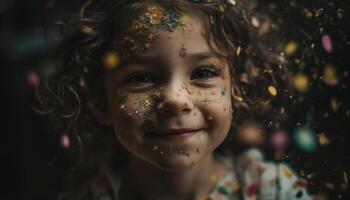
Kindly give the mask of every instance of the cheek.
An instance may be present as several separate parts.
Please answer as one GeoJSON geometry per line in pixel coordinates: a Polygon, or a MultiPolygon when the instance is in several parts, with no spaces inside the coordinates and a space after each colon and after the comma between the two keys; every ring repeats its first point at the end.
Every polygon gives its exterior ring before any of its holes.
{"type": "Polygon", "coordinates": [[[143,133],[142,130],[142,125],[148,118],[154,107],[153,99],[148,95],[141,96],[141,95],[134,96],[128,95],[116,95],[112,103],[113,115],[112,113],[113,119],[113,126],[116,133],[120,141],[121,140],[125,140],[129,141],[131,140],[134,142],[139,140],[143,133]]]}
{"type": "Polygon", "coordinates": [[[193,92],[194,96],[194,102],[204,117],[207,123],[211,128],[216,129],[220,129],[225,131],[229,128],[231,124],[232,114],[232,104],[230,95],[230,91],[223,87],[221,88],[216,88],[209,90],[203,92],[199,90],[193,92]]]}

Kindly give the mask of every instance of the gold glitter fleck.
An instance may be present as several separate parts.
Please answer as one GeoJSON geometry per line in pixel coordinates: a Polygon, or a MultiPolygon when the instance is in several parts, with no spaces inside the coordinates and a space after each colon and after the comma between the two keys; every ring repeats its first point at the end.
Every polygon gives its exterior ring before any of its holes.
{"type": "Polygon", "coordinates": [[[277,90],[274,86],[270,85],[269,87],[268,85],[268,89],[269,93],[273,96],[276,96],[277,94],[277,90]]]}

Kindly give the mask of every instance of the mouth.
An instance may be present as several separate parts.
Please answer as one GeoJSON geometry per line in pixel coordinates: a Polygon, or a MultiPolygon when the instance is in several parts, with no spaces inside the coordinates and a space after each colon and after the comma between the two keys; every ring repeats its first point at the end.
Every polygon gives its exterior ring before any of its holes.
{"type": "Polygon", "coordinates": [[[170,129],[168,130],[164,130],[152,132],[146,132],[146,135],[152,138],[158,139],[169,140],[186,140],[197,134],[202,129],[170,129]]]}

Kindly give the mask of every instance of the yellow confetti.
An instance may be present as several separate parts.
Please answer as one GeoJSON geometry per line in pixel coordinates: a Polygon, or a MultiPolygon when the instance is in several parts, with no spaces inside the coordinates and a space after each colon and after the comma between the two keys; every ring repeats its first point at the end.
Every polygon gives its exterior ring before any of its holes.
{"type": "Polygon", "coordinates": [[[277,90],[274,86],[270,85],[269,87],[268,85],[268,89],[269,93],[273,96],[276,96],[277,94],[277,90]]]}
{"type": "Polygon", "coordinates": [[[225,186],[231,190],[231,192],[235,192],[239,190],[239,185],[236,183],[232,181],[227,181],[226,183],[225,181],[225,186]]]}
{"type": "Polygon", "coordinates": [[[285,108],[283,107],[281,107],[280,113],[283,114],[285,113],[285,108]]]}
{"type": "Polygon", "coordinates": [[[283,169],[283,171],[286,176],[286,177],[290,178],[293,177],[293,173],[292,172],[289,168],[284,166],[283,169]]]}
{"type": "Polygon", "coordinates": [[[285,54],[290,56],[294,54],[295,54],[295,53],[297,50],[299,45],[295,41],[291,41],[287,43],[284,49],[285,54]]]}
{"type": "Polygon", "coordinates": [[[320,134],[318,139],[321,146],[324,146],[329,144],[330,142],[329,138],[327,137],[325,133],[322,133],[320,134]]]}
{"type": "Polygon", "coordinates": [[[116,52],[108,52],[108,54],[107,52],[103,58],[103,63],[104,67],[108,70],[112,70],[115,69],[120,62],[120,58],[118,53],[116,52]]]}
{"type": "Polygon", "coordinates": [[[309,87],[309,81],[308,77],[304,74],[303,73],[300,73],[296,74],[293,78],[293,84],[295,89],[299,92],[303,93],[307,91],[308,91],[309,87]]]}
{"type": "Polygon", "coordinates": [[[213,120],[213,114],[209,113],[208,112],[207,119],[209,120],[213,120]]]}
{"type": "Polygon", "coordinates": [[[331,85],[332,85],[332,86],[337,84],[338,83],[336,70],[334,66],[329,64],[325,66],[323,72],[323,80],[326,84],[331,85]]]}
{"type": "Polygon", "coordinates": [[[338,102],[336,98],[332,98],[330,103],[331,105],[332,110],[335,112],[337,112],[339,108],[339,106],[338,102]]]}
{"type": "Polygon", "coordinates": [[[238,46],[236,52],[237,56],[239,56],[241,51],[241,46],[238,46]]]}

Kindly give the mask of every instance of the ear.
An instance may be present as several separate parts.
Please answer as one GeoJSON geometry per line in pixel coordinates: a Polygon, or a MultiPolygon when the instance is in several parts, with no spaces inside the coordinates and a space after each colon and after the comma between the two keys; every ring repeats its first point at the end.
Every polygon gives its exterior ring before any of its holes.
{"type": "Polygon", "coordinates": [[[101,124],[106,126],[110,126],[112,125],[112,121],[110,113],[107,111],[106,110],[108,109],[103,110],[99,107],[97,106],[97,102],[94,100],[90,100],[88,103],[88,107],[90,111],[94,116],[97,121],[101,124]]]}

